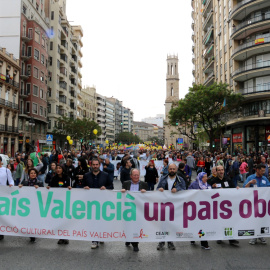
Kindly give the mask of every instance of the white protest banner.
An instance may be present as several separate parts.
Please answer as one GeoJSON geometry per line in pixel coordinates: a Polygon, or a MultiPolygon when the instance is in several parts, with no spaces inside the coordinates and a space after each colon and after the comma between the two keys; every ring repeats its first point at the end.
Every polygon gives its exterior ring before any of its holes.
{"type": "Polygon", "coordinates": [[[269,227],[270,221],[270,188],[227,189],[181,191],[177,193],[155,191],[143,193],[139,192],[125,192],[91,189],[90,190],[57,188],[48,190],[44,188],[21,187],[23,188],[2,186],[0,190],[0,234],[5,235],[81,240],[142,242],[171,241],[184,241],[238,239],[261,237],[270,237],[269,227]]]}

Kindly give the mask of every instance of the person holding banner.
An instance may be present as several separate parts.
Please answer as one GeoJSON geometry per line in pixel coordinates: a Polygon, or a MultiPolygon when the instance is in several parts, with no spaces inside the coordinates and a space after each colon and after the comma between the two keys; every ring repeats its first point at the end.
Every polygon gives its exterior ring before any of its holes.
{"type": "MultiPolygon", "coordinates": [[[[163,192],[165,190],[169,190],[173,193],[175,193],[179,191],[184,190],[186,189],[186,185],[184,179],[177,175],[177,168],[176,164],[172,163],[169,166],[169,174],[161,177],[159,182],[157,188],[160,192],[163,192]]],[[[161,250],[164,248],[165,244],[165,242],[159,242],[158,247],[157,245],[157,250],[161,250]]],[[[175,250],[175,246],[174,246],[173,242],[168,242],[168,248],[171,250],[175,250]]]]}
{"type": "MultiPolygon", "coordinates": [[[[50,187],[59,188],[66,188],[71,189],[71,184],[72,186],[71,180],[65,173],[65,169],[63,165],[58,164],[56,167],[56,174],[52,179],[50,183],[47,187],[47,189],[50,189],[50,187]]],[[[58,242],[59,245],[64,244],[69,244],[69,240],[67,239],[60,239],[58,242]]]]}
{"type": "Polygon", "coordinates": [[[29,176],[28,171],[33,168],[34,168],[39,172],[43,166],[43,164],[40,159],[38,155],[36,155],[36,156],[38,160],[38,163],[35,167],[34,165],[34,161],[30,158],[28,158],[25,169],[24,170],[21,177],[20,183],[25,180],[29,181],[28,180],[29,176]]]}
{"type": "MultiPolygon", "coordinates": [[[[270,183],[268,179],[264,176],[265,172],[265,167],[267,167],[263,164],[258,164],[256,167],[256,173],[249,176],[246,180],[243,185],[244,188],[249,187],[269,187],[270,185],[270,183]]],[[[254,245],[257,243],[257,238],[254,238],[249,241],[249,244],[254,245]]],[[[261,237],[262,238],[258,238],[261,242],[262,244],[266,244],[266,242],[265,238],[261,237]]]]}
{"type": "MultiPolygon", "coordinates": [[[[213,188],[217,189],[218,188],[235,188],[235,186],[231,179],[229,177],[225,176],[224,171],[224,167],[221,165],[220,165],[216,167],[217,172],[217,176],[214,178],[212,180],[210,184],[212,187],[213,188]]],[[[235,245],[239,244],[239,241],[235,240],[231,239],[233,240],[229,240],[230,245],[235,245]]],[[[221,240],[217,240],[217,243],[220,244],[223,242],[221,240]]],[[[238,185],[236,188],[239,189],[238,185]]]]}
{"type": "MultiPolygon", "coordinates": [[[[195,189],[200,190],[211,189],[211,184],[210,186],[207,182],[207,174],[206,172],[202,172],[200,173],[199,173],[195,181],[190,185],[188,189],[195,189]]],[[[208,241],[201,241],[201,248],[205,249],[206,250],[210,250],[210,248],[208,244],[208,241]]],[[[195,243],[195,241],[191,241],[191,244],[194,245],[195,243]]]]}
{"type": "MultiPolygon", "coordinates": [[[[103,171],[100,171],[100,160],[98,159],[93,159],[92,161],[91,168],[91,172],[85,174],[83,178],[83,183],[84,189],[90,190],[89,189],[91,188],[103,190],[109,189],[113,189],[113,184],[110,179],[109,174],[103,171]]],[[[92,241],[91,249],[96,249],[98,246],[99,241],[92,241]]]]}
{"type": "MultiPolygon", "coordinates": [[[[28,175],[29,175],[28,179],[24,179],[21,183],[20,185],[19,183],[19,188],[22,188],[24,186],[28,186],[35,187],[37,189],[39,187],[43,187],[43,182],[39,180],[38,179],[38,172],[35,168],[31,168],[30,170],[29,168],[28,175]]],[[[34,237],[30,237],[30,241],[31,243],[35,243],[36,242],[36,238],[34,237]]]]}
{"type": "MultiPolygon", "coordinates": [[[[9,169],[2,166],[2,158],[0,155],[0,186],[3,185],[1,186],[6,186],[8,181],[9,187],[14,186],[14,181],[12,177],[11,171],[9,169]]],[[[0,240],[3,240],[4,239],[4,235],[0,235],[0,240]]]]}
{"type": "MultiPolygon", "coordinates": [[[[127,191],[125,190],[135,191],[133,192],[140,191],[143,193],[147,191],[145,190],[149,190],[148,187],[147,183],[140,181],[140,170],[135,168],[132,168],[130,174],[131,180],[125,181],[122,185],[122,186],[121,192],[123,193],[127,191]]],[[[127,242],[124,244],[128,247],[131,243],[133,247],[133,251],[138,252],[139,250],[138,246],[138,242],[127,242]]]]}

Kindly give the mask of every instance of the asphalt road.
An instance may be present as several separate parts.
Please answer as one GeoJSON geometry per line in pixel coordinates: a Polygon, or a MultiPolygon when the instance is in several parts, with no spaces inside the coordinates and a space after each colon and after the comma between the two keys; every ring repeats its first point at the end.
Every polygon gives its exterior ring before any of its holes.
{"type": "MultiPolygon", "coordinates": [[[[143,243],[139,244],[140,251],[136,253],[131,247],[125,247],[124,242],[107,242],[95,250],[91,250],[91,243],[83,241],[70,241],[70,245],[57,245],[57,240],[43,239],[37,239],[36,243],[30,243],[28,238],[6,236],[4,240],[0,241],[0,269],[54,269],[63,270],[74,269],[78,270],[85,269],[110,269],[114,270],[125,269],[225,269],[270,269],[270,237],[267,245],[258,244],[254,246],[249,245],[248,240],[241,240],[239,246],[230,246],[228,240],[219,245],[214,241],[209,243],[211,250],[202,250],[198,241],[194,247],[188,242],[175,242],[176,250],[171,252],[167,247],[161,251],[156,250],[157,243],[143,243]]],[[[120,182],[119,180],[115,182],[115,189],[120,189],[120,182]]]]}

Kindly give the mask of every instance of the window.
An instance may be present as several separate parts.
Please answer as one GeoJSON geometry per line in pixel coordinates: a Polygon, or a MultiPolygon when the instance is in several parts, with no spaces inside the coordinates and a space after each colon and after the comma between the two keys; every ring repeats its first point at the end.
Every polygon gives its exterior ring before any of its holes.
{"type": "Polygon", "coordinates": [[[54,20],[54,11],[52,11],[51,14],[51,20],[54,20]]]}
{"type": "Polygon", "coordinates": [[[27,65],[27,75],[30,76],[31,76],[31,65],[27,65]]]}
{"type": "Polygon", "coordinates": [[[41,64],[43,64],[44,66],[45,62],[45,58],[43,54],[41,54],[41,64]]]}
{"type": "Polygon", "coordinates": [[[34,67],[33,71],[33,75],[34,77],[39,79],[39,72],[38,68],[34,67]]]}
{"type": "Polygon", "coordinates": [[[38,114],[38,107],[36,103],[32,103],[32,113],[34,114],[38,114]]]}
{"type": "Polygon", "coordinates": [[[28,83],[26,85],[26,91],[27,95],[30,95],[31,93],[31,85],[32,84],[28,83]]]}
{"type": "Polygon", "coordinates": [[[33,47],[29,46],[27,48],[27,56],[32,56],[32,48],[33,47]]]}
{"type": "Polygon", "coordinates": [[[50,42],[50,50],[53,50],[53,42],[50,42]]]}
{"type": "Polygon", "coordinates": [[[43,82],[44,82],[44,73],[42,71],[41,74],[40,80],[43,82]]]}
{"type": "Polygon", "coordinates": [[[40,88],[40,98],[43,99],[44,97],[44,90],[40,88]]]}
{"type": "Polygon", "coordinates": [[[40,4],[36,3],[36,10],[39,11],[39,5],[40,4]]]}
{"type": "Polygon", "coordinates": [[[52,57],[49,57],[49,65],[52,66],[52,57]]]}
{"type": "Polygon", "coordinates": [[[44,112],[44,117],[47,117],[47,109],[45,107],[44,112]]]}
{"type": "Polygon", "coordinates": [[[51,25],[50,33],[53,38],[54,32],[53,25],[52,27],[51,25]]]}
{"type": "Polygon", "coordinates": [[[48,88],[48,97],[51,97],[51,88],[48,88]]]}
{"type": "Polygon", "coordinates": [[[28,100],[26,103],[26,112],[29,113],[30,113],[30,102],[28,100]]]}
{"type": "Polygon", "coordinates": [[[36,49],[34,49],[34,59],[38,61],[39,61],[39,51],[36,49]]]}
{"type": "Polygon", "coordinates": [[[26,15],[27,9],[27,8],[24,4],[22,10],[23,10],[23,14],[26,15]]]}
{"type": "Polygon", "coordinates": [[[38,96],[38,86],[34,85],[33,86],[33,95],[38,96]]]}
{"type": "Polygon", "coordinates": [[[56,114],[59,114],[59,106],[56,105],[56,114]]]}
{"type": "Polygon", "coordinates": [[[40,116],[43,116],[43,108],[44,107],[40,106],[40,116]]]}
{"type": "Polygon", "coordinates": [[[45,48],[45,43],[46,45],[45,39],[46,38],[42,37],[42,47],[45,48]]]}
{"type": "Polygon", "coordinates": [[[32,39],[33,37],[33,29],[28,29],[28,37],[32,39]]]}
{"type": "Polygon", "coordinates": [[[60,62],[61,61],[57,60],[57,68],[60,69],[60,62]]]}
{"type": "Polygon", "coordinates": [[[36,29],[35,32],[35,41],[38,43],[40,43],[40,34],[38,29],[36,29]]]}
{"type": "Polygon", "coordinates": [[[51,113],[51,104],[48,103],[47,107],[48,111],[48,113],[51,113]]]}
{"type": "Polygon", "coordinates": [[[51,129],[51,120],[49,120],[48,125],[48,129],[51,129]]]}

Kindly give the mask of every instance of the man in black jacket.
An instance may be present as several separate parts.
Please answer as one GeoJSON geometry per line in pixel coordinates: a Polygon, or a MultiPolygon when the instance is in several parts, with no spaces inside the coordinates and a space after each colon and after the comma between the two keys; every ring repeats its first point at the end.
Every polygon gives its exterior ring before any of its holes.
{"type": "MultiPolygon", "coordinates": [[[[216,167],[217,169],[217,176],[213,178],[210,184],[211,185],[213,189],[222,188],[235,188],[239,189],[238,185],[237,188],[234,183],[229,177],[225,175],[223,166],[220,165],[216,167]]],[[[231,245],[235,245],[239,244],[239,241],[235,240],[231,239],[233,240],[229,240],[229,242],[231,245]]],[[[220,244],[223,242],[221,240],[217,240],[217,243],[220,244]]]]}
{"type": "Polygon", "coordinates": [[[185,169],[185,163],[179,163],[177,174],[178,175],[182,178],[183,178],[186,184],[186,188],[187,190],[190,184],[190,182],[189,175],[186,174],[185,169]]]}
{"type": "MultiPolygon", "coordinates": [[[[135,191],[141,191],[142,193],[146,192],[147,189],[148,191],[148,184],[145,182],[140,181],[140,170],[135,168],[132,168],[130,174],[131,180],[126,181],[122,183],[122,188],[121,192],[125,192],[126,190],[135,191]]],[[[133,249],[136,253],[137,252],[139,251],[138,244],[138,242],[126,242],[125,245],[128,246],[132,243],[133,249]]]]}
{"type": "MultiPolygon", "coordinates": [[[[92,171],[90,172],[85,174],[83,178],[83,183],[84,189],[88,189],[89,190],[90,188],[104,190],[109,189],[113,189],[113,184],[110,179],[108,173],[101,171],[100,170],[100,162],[98,159],[94,159],[93,158],[91,167],[92,171]]],[[[92,241],[92,245],[91,248],[95,250],[98,246],[98,242],[96,241],[92,241]]]]}
{"type": "Polygon", "coordinates": [[[132,166],[130,160],[128,159],[129,160],[124,160],[122,169],[121,170],[120,178],[122,185],[125,181],[130,180],[131,180],[130,176],[130,172],[132,167],[130,166],[132,166]]]}

